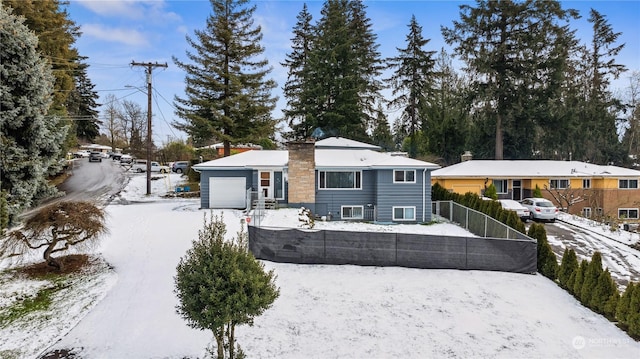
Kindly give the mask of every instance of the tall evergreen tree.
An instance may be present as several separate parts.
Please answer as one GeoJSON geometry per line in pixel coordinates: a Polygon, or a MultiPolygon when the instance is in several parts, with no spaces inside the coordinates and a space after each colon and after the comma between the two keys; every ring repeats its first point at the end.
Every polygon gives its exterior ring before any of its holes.
{"type": "Polygon", "coordinates": [[[612,297],[617,299],[618,294],[617,287],[607,268],[601,272],[598,278],[591,297],[588,306],[598,313],[604,314],[608,317],[611,317],[612,312],[610,311],[615,307],[614,303],[611,303],[612,297]],[[605,306],[608,309],[606,314],[605,306]]]}
{"type": "Polygon", "coordinates": [[[418,142],[416,144],[416,133],[422,129],[427,130],[426,126],[429,122],[424,117],[433,92],[435,60],[432,58],[436,51],[428,51],[424,48],[430,40],[423,37],[422,28],[413,15],[409,24],[409,32],[406,38],[406,48],[397,48],[398,56],[387,59],[387,67],[394,70],[392,77],[387,80],[391,84],[393,98],[389,103],[390,107],[402,109],[400,119],[408,129],[409,141],[409,156],[414,159],[417,155],[418,142]]]}
{"type": "Polygon", "coordinates": [[[69,95],[66,106],[69,116],[74,119],[75,136],[79,139],[83,139],[92,143],[94,139],[100,135],[99,130],[102,123],[98,116],[99,112],[95,109],[100,105],[97,104],[98,94],[94,89],[95,85],[91,81],[87,74],[88,65],[79,60],[77,71],[76,70],[74,78],[75,84],[73,89],[69,95]]]}
{"type": "Polygon", "coordinates": [[[287,80],[283,88],[283,93],[287,101],[287,106],[283,111],[291,132],[285,135],[286,137],[297,140],[310,138],[314,130],[315,125],[309,118],[309,112],[313,102],[309,93],[309,87],[313,80],[308,74],[309,69],[308,62],[309,54],[313,45],[314,39],[314,29],[311,23],[312,17],[305,2],[302,9],[297,18],[297,22],[293,29],[292,47],[292,51],[288,53],[285,60],[281,65],[288,68],[288,73],[287,80]]]}
{"type": "Polygon", "coordinates": [[[213,11],[207,20],[206,29],[195,31],[195,38],[187,36],[187,42],[195,52],[188,51],[187,56],[191,63],[183,62],[174,57],[174,61],[186,74],[185,97],[175,97],[174,101],[177,114],[186,122],[174,122],[174,126],[190,135],[197,144],[213,139],[224,142],[224,156],[230,156],[230,144],[249,142],[259,143],[261,139],[273,136],[275,129],[275,123],[270,116],[277,99],[271,95],[271,91],[277,84],[267,77],[271,70],[266,59],[259,58],[264,52],[264,48],[259,44],[262,38],[261,27],[255,25],[252,16],[255,11],[256,6],[247,6],[249,0],[210,0],[213,11]]]}
{"type": "Polygon", "coordinates": [[[74,88],[74,78],[77,67],[78,51],[73,46],[76,40],[80,35],[79,26],[72,20],[64,7],[69,3],[65,0],[3,0],[1,5],[13,8],[16,15],[21,15],[25,17],[25,25],[36,34],[39,40],[37,49],[50,64],[55,78],[54,85],[54,93],[49,114],[62,115],[67,115],[65,106],[69,95],[74,88]]]}
{"type": "Polygon", "coordinates": [[[381,107],[378,107],[378,115],[375,121],[372,136],[372,144],[378,145],[385,151],[393,151],[396,149],[391,132],[389,123],[381,107]]]}
{"type": "Polygon", "coordinates": [[[46,61],[41,58],[37,50],[38,39],[24,24],[22,19],[10,12],[13,10],[0,6],[0,36],[2,44],[0,48],[0,73],[2,81],[0,83],[0,142],[0,190],[6,191],[10,224],[15,223],[16,214],[35,204],[37,200],[51,196],[58,191],[47,182],[48,175],[58,169],[63,143],[68,127],[60,127],[57,119],[46,116],[51,104],[54,78],[46,61]]]}
{"type": "Polygon", "coordinates": [[[457,163],[460,159],[460,155],[469,149],[467,139],[470,133],[469,114],[471,112],[468,91],[468,85],[465,79],[457,73],[453,66],[452,58],[443,48],[435,60],[433,94],[426,111],[425,119],[428,123],[422,128],[427,138],[428,151],[433,154],[439,154],[443,159],[445,164],[457,163]]]}
{"type": "Polygon", "coordinates": [[[592,8],[588,20],[592,24],[593,34],[591,45],[587,50],[585,58],[586,75],[585,82],[587,86],[586,93],[586,102],[582,112],[581,138],[585,140],[585,161],[606,164],[613,162],[619,164],[624,160],[623,149],[618,139],[616,118],[618,112],[623,109],[620,101],[614,98],[609,89],[611,79],[616,79],[626,70],[625,66],[615,62],[615,58],[626,44],[617,44],[621,32],[615,32],[604,16],[592,8]]]}
{"type": "Polygon", "coordinates": [[[589,265],[589,261],[583,259],[580,264],[579,268],[575,271],[575,275],[576,276],[572,275],[572,281],[570,278],[570,282],[573,282],[573,288],[572,292],[574,296],[578,299],[580,299],[582,289],[584,281],[585,274],[589,265]]]}
{"type": "Polygon", "coordinates": [[[305,75],[311,80],[306,81],[304,98],[309,99],[309,109],[305,119],[307,128],[321,128],[326,134],[348,136],[356,140],[370,141],[368,131],[375,118],[376,102],[380,97],[378,92],[381,86],[377,79],[380,70],[380,55],[377,49],[376,36],[372,31],[370,21],[365,14],[365,8],[361,1],[345,0],[328,0],[323,6],[320,19],[314,27],[315,33],[313,46],[309,54],[305,75]]]}
{"type": "MultiPolygon", "coordinates": [[[[518,1],[507,0],[499,1],[478,0],[475,7],[461,4],[460,21],[454,21],[453,28],[441,28],[447,44],[456,44],[455,52],[462,57],[473,77],[473,84],[478,97],[476,102],[483,113],[481,117],[494,131],[494,159],[503,159],[505,154],[505,145],[516,141],[510,138],[536,128],[531,117],[532,105],[548,101],[549,92],[539,90],[549,84],[549,79],[563,63],[562,52],[556,50],[562,43],[557,39],[568,34],[559,23],[577,15],[574,11],[564,11],[558,1],[536,1],[532,0],[518,1]]],[[[507,151],[507,157],[530,157],[532,153],[532,143],[519,143],[519,146],[507,151]]]]}

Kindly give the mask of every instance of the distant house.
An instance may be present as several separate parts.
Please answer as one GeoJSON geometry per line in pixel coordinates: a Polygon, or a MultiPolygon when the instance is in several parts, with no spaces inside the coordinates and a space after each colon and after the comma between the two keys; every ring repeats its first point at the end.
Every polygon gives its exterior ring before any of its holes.
{"type": "Polygon", "coordinates": [[[250,151],[194,165],[193,168],[201,174],[201,208],[246,208],[251,205],[248,200],[248,194],[252,192],[281,206],[298,207],[303,206],[312,210],[314,214],[342,220],[371,220],[383,222],[401,222],[406,223],[427,222],[431,220],[431,171],[440,167],[435,164],[379,152],[379,147],[342,138],[331,138],[320,141],[288,143],[288,150],[250,151]]]}
{"type": "MultiPolygon", "coordinates": [[[[252,150],[262,150],[262,146],[253,144],[239,144],[230,146],[230,151],[232,155],[252,150]]],[[[215,144],[198,148],[199,149],[214,149],[218,156],[224,156],[224,143],[217,143],[215,144]]]]}
{"type": "Polygon", "coordinates": [[[490,184],[495,185],[499,198],[518,200],[532,196],[537,185],[543,196],[566,210],[566,202],[570,203],[569,212],[590,218],[592,216],[628,219],[639,219],[640,195],[639,179],[640,171],[614,166],[604,166],[575,161],[529,160],[470,160],[436,170],[432,172],[432,184],[437,183],[450,191],[462,194],[470,192],[481,195],[490,184]]]}

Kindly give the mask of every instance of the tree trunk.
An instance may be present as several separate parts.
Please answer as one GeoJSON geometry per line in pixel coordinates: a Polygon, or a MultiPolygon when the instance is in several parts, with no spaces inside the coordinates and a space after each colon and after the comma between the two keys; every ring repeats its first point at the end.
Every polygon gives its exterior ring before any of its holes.
{"type": "Polygon", "coordinates": [[[43,255],[43,258],[49,266],[54,267],[58,271],[62,270],[62,263],[55,258],[51,256],[51,254],[54,248],[57,243],[57,241],[55,241],[47,247],[43,255]]]}
{"type": "Polygon", "coordinates": [[[229,359],[235,359],[235,337],[234,339],[235,324],[232,322],[228,324],[228,334],[229,354],[229,359]]]}
{"type": "Polygon", "coordinates": [[[222,329],[218,328],[217,327],[215,331],[214,329],[214,335],[217,345],[217,358],[220,359],[224,359],[224,326],[222,329]]]}

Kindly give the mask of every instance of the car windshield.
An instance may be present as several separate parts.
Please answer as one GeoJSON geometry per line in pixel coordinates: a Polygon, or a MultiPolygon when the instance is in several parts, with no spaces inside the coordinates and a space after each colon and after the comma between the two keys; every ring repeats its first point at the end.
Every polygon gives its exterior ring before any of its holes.
{"type": "Polygon", "coordinates": [[[536,202],[536,206],[543,207],[554,207],[552,203],[548,202],[536,202]]]}

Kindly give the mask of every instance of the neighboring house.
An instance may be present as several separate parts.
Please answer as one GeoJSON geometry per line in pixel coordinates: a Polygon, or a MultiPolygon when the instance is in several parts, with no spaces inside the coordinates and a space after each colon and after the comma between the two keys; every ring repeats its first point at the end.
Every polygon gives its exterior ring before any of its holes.
{"type": "Polygon", "coordinates": [[[604,166],[575,161],[529,160],[470,160],[436,170],[432,172],[432,184],[437,183],[448,190],[462,194],[469,192],[481,195],[490,184],[495,184],[499,199],[510,199],[519,200],[532,196],[537,185],[544,197],[554,202],[557,206],[574,214],[597,218],[606,217],[626,219],[639,219],[640,195],[640,171],[614,166],[604,166]]]}
{"type": "MultiPolygon", "coordinates": [[[[238,144],[236,145],[231,145],[230,150],[232,155],[252,150],[262,150],[262,146],[258,145],[250,144],[238,144]]],[[[217,143],[215,144],[198,148],[199,149],[214,149],[218,156],[224,156],[224,143],[217,143]]]]}
{"type": "Polygon", "coordinates": [[[331,138],[316,142],[296,142],[288,144],[288,150],[250,151],[198,164],[191,167],[201,173],[201,208],[246,208],[251,205],[247,199],[249,191],[256,192],[265,199],[276,202],[281,206],[310,208],[315,215],[340,220],[373,220],[381,222],[401,222],[406,223],[427,222],[431,220],[431,171],[440,167],[434,164],[391,154],[378,152],[379,147],[341,138],[331,138]]]}

